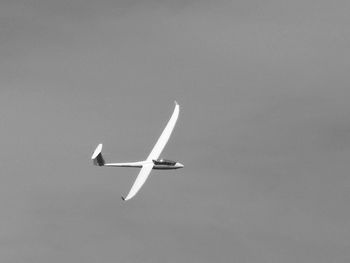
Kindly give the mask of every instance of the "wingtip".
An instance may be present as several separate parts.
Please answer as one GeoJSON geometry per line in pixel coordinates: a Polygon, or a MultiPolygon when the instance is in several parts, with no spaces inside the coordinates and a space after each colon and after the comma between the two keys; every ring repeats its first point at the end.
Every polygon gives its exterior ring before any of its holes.
{"type": "Polygon", "coordinates": [[[126,198],[123,196],[121,196],[121,199],[125,202],[129,200],[130,198],[128,200],[126,196],[126,198]]]}
{"type": "Polygon", "coordinates": [[[175,105],[179,105],[177,101],[176,100],[174,101],[175,105]]]}

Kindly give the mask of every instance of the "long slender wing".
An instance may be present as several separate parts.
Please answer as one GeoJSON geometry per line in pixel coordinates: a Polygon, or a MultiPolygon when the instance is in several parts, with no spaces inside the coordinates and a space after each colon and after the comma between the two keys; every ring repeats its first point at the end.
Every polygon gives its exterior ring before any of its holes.
{"type": "Polygon", "coordinates": [[[175,100],[175,108],[173,113],[165,128],[162,133],[154,147],[149,155],[147,159],[148,161],[158,159],[162,151],[167,143],[176,123],[178,118],[179,112],[179,105],[175,100]]]}
{"type": "Polygon", "coordinates": [[[121,198],[125,201],[129,200],[130,199],[135,196],[145,182],[149,175],[153,167],[153,163],[149,163],[144,165],[140,171],[139,174],[134,183],[129,193],[125,198],[123,197],[121,198]]]}

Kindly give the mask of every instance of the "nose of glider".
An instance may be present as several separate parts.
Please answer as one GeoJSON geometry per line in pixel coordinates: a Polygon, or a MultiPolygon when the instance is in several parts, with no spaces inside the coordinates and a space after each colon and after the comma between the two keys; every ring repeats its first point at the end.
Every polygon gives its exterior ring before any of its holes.
{"type": "Polygon", "coordinates": [[[177,162],[176,165],[178,168],[183,168],[185,166],[179,162],[177,162]]]}

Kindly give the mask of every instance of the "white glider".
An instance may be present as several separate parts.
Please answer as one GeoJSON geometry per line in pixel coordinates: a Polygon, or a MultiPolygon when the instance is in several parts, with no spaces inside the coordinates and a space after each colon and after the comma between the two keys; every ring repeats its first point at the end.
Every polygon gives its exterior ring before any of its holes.
{"type": "Polygon", "coordinates": [[[102,144],[99,144],[96,148],[91,158],[93,160],[93,164],[98,166],[117,167],[137,167],[141,169],[130,191],[126,197],[121,197],[125,202],[135,196],[145,182],[149,175],[152,169],[160,169],[162,170],[177,169],[185,167],[181,163],[169,160],[162,159],[158,159],[161,153],[168,141],[177,121],[179,113],[179,105],[175,100],[175,108],[173,113],[161,135],[146,160],[137,162],[119,163],[106,163],[102,155],[102,144]]]}

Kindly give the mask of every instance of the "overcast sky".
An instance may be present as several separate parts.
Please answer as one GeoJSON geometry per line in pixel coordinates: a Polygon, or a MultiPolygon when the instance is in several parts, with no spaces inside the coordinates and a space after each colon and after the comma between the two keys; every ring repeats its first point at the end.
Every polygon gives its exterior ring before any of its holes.
{"type": "Polygon", "coordinates": [[[281,0],[193,1],[110,1],[5,0],[0,2],[0,124],[1,128],[0,239],[0,262],[80,262],[84,263],[107,262],[245,262],[249,263],[350,262],[350,62],[350,5],[348,1],[281,0]],[[153,171],[147,182],[135,198],[125,203],[119,198],[128,192],[139,169],[98,168],[92,165],[90,157],[97,144],[103,142],[106,159],[115,162],[143,160],[149,153],[173,111],[175,99],[182,106],[178,123],[162,156],[183,163],[186,168],[174,171],[153,171]]]}

